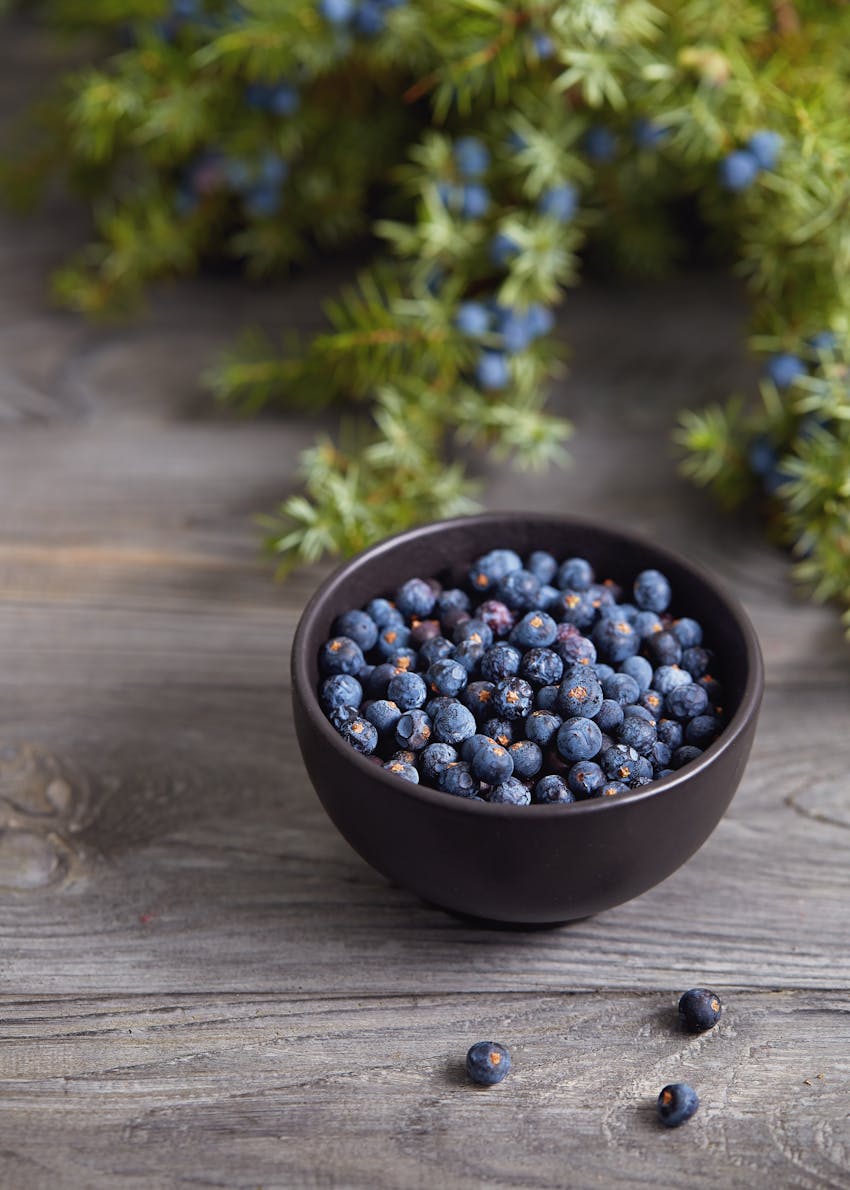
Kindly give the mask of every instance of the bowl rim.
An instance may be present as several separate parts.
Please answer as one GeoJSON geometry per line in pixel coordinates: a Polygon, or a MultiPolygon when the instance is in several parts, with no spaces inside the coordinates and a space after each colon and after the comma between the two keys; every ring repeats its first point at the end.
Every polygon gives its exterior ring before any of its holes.
{"type": "Polygon", "coordinates": [[[396,795],[456,813],[475,813],[515,820],[616,812],[618,806],[632,805],[675,791],[733,747],[759,710],[764,688],[764,669],[761,649],[751,620],[738,598],[728,593],[706,569],[680,554],[648,539],[644,534],[586,517],[553,513],[491,511],[427,522],[382,539],[339,564],[319,585],[301,612],[291,646],[291,678],[303,707],[328,747],[339,755],[341,763],[349,763],[396,795]],[[333,727],[323,712],[309,675],[306,640],[329,593],[343,584],[348,573],[358,566],[392,552],[398,545],[463,525],[480,527],[490,525],[495,531],[507,523],[526,523],[535,521],[560,524],[618,536],[644,548],[662,562],[665,558],[692,573],[730,613],[746,642],[747,677],[740,704],[720,736],[704,752],[701,757],[668,776],[610,798],[597,798],[564,803],[513,805],[464,798],[394,776],[351,747],[333,727]]]}

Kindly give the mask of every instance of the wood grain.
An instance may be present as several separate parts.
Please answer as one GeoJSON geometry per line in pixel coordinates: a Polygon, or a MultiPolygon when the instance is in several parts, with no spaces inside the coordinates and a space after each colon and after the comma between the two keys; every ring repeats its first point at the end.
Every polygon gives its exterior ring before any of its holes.
{"type": "MultiPolygon", "coordinates": [[[[305,780],[289,711],[288,649],[297,618],[324,566],[276,587],[258,556],[253,513],[267,510],[295,483],[298,453],[317,430],[307,418],[269,418],[246,424],[213,407],[196,379],[239,324],[318,326],[320,301],[350,266],[337,260],[288,285],[255,288],[210,278],[156,291],[149,315],[129,327],[92,328],[46,305],[46,273],[74,243],[79,226],[56,204],[28,225],[0,219],[0,726],[0,1184],[6,1190],[52,1187],[543,1186],[845,1187],[850,1181],[850,928],[850,659],[834,610],[800,602],[789,582],[787,561],[747,516],[725,517],[677,476],[667,434],[677,409],[719,398],[753,380],[744,350],[745,302],[733,283],[712,273],[653,285],[588,286],[568,301],[560,325],[576,356],[555,402],[577,421],[573,469],[537,477],[486,472],[488,506],[575,511],[641,530],[710,566],[750,610],[765,648],[768,688],[752,763],[731,809],[700,854],[665,883],[633,903],[559,931],[485,931],[424,904],[375,875],[335,833],[305,780]],[[469,1042],[495,1034],[515,1051],[516,1069],[503,1087],[479,1094],[457,1075],[469,1042]],[[682,1038],[670,1013],[679,991],[696,983],[714,986],[728,1002],[722,1026],[701,1041],[682,1038]],[[679,1076],[695,1083],[704,1100],[698,1117],[681,1132],[659,1132],[651,1108],[660,1085],[679,1076]]],[[[15,38],[0,44],[0,96],[17,100],[15,38]]],[[[27,33],[22,43],[31,63],[45,50],[27,33]]]]}
{"type": "Polygon", "coordinates": [[[848,1054],[835,1052],[835,1036],[847,1030],[850,998],[781,993],[730,994],[720,1025],[698,1039],[681,1033],[669,991],[590,994],[289,997],[149,997],[7,1001],[0,1005],[5,1080],[0,1142],[13,1177],[37,1190],[61,1184],[125,1187],[152,1185],[418,1187],[488,1185],[542,1187],[670,1184],[703,1188],[760,1186],[845,1187],[850,1129],[847,1116],[848,1054]],[[480,1038],[509,1039],[514,1069],[499,1087],[482,1091],[467,1084],[462,1065],[467,1047],[480,1038]],[[663,1129],[656,1120],[653,1103],[663,1084],[690,1080],[702,1099],[697,1116],[678,1132],[663,1129]],[[32,1133],[31,1122],[51,1110],[51,1144],[45,1147],[32,1133]]]}

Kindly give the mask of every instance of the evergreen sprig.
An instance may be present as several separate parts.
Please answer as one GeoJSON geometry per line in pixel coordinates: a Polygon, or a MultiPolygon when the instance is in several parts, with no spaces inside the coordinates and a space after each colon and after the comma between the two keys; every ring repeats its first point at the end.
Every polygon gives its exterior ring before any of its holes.
{"type": "Polygon", "coordinates": [[[683,416],[677,433],[687,473],[730,505],[756,499],[797,557],[797,573],[817,597],[850,601],[850,413],[848,409],[850,277],[850,144],[847,140],[850,8],[809,0],[417,0],[53,0],[45,10],[56,27],[100,35],[103,52],[97,65],[71,74],[45,122],[45,138],[7,169],[7,184],[28,195],[34,177],[63,159],[69,179],[90,196],[98,238],[55,282],[63,302],[92,314],[130,306],[154,276],[189,272],[215,253],[235,256],[250,274],[279,270],[373,228],[382,245],[374,265],[328,306],[328,328],[305,341],[284,328],[279,345],[253,331],[222,356],[209,378],[217,397],[251,413],[269,402],[303,411],[338,406],[348,427],[336,443],[324,439],[303,456],[304,488],[267,521],[270,547],[285,567],[357,548],[394,529],[470,505],[469,450],[484,450],[524,467],[560,461],[571,427],[545,411],[546,380],[561,367],[551,334],[554,308],[578,279],[585,246],[628,269],[660,273],[685,250],[670,204],[695,205],[716,244],[732,253],[752,295],[753,347],[766,363],[759,391],[683,416]]]}

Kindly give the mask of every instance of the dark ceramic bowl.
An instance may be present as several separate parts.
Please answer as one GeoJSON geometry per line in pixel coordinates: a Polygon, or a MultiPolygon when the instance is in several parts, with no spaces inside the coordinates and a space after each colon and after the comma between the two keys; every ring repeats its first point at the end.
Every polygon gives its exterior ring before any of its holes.
{"type": "Polygon", "coordinates": [[[425,525],[382,542],[342,566],[320,587],[303,612],[292,650],[293,706],[298,739],[309,775],[329,816],[349,843],[380,873],[431,902],[460,913],[502,922],[557,923],[591,915],[633,898],[668,877],[706,841],[732,799],[750,753],[763,687],[762,661],[756,635],[743,609],[707,575],[682,557],[632,535],[590,522],[550,516],[491,514],[425,525]],[[671,611],[699,619],[718,660],[712,671],[725,687],[727,727],[699,759],[669,777],[615,797],[563,805],[508,806],[467,800],[398,779],[357,753],[332,728],[319,705],[317,655],[338,613],[390,593],[411,576],[437,577],[447,585],[460,585],[473,559],[495,546],[512,548],[523,555],[538,547],[561,557],[586,556],[599,574],[629,587],[637,572],[656,567],[670,578],[674,595],[671,611]]]}

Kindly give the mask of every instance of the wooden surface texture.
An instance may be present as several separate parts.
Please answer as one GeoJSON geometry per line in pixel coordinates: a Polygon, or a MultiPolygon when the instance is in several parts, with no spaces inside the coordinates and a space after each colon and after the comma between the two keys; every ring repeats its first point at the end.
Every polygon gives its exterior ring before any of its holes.
{"type": "Polygon", "coordinates": [[[264,290],[216,279],[157,290],[149,317],[126,327],[94,328],[48,307],[45,278],[79,234],[59,205],[23,226],[5,217],[0,228],[0,1059],[0,1185],[6,1190],[196,1186],[507,1187],[847,1187],[850,1183],[850,656],[834,611],[802,603],[789,585],[787,562],[745,517],[727,518],[677,477],[667,435],[676,411],[752,382],[744,347],[745,301],[726,278],[700,275],[655,285],[588,286],[569,299],[560,324],[576,355],[556,400],[577,420],[572,470],[534,477],[488,472],[487,506],[576,511],[642,530],[710,567],[744,600],[764,644],[768,687],[752,762],[730,810],[700,854],[659,888],[605,915],[554,931],[477,930],[388,885],[349,850],[322,812],[298,757],[289,705],[288,650],[298,614],[323,568],[276,586],[258,555],[253,513],[267,510],[293,485],[298,454],[317,428],[304,417],[241,422],[212,407],[197,378],[240,324],[318,326],[318,302],[344,270],[329,263],[308,279],[264,290]],[[489,1035],[513,1048],[516,1069],[502,1086],[482,1094],[465,1085],[459,1066],[470,1042],[489,1035]],[[722,1024],[699,1040],[677,1031],[676,996],[692,984],[713,986],[727,1003],[722,1024]],[[675,1133],[657,1127],[651,1104],[663,1083],[691,1080],[704,1100],[696,1119],[675,1133]]]}

